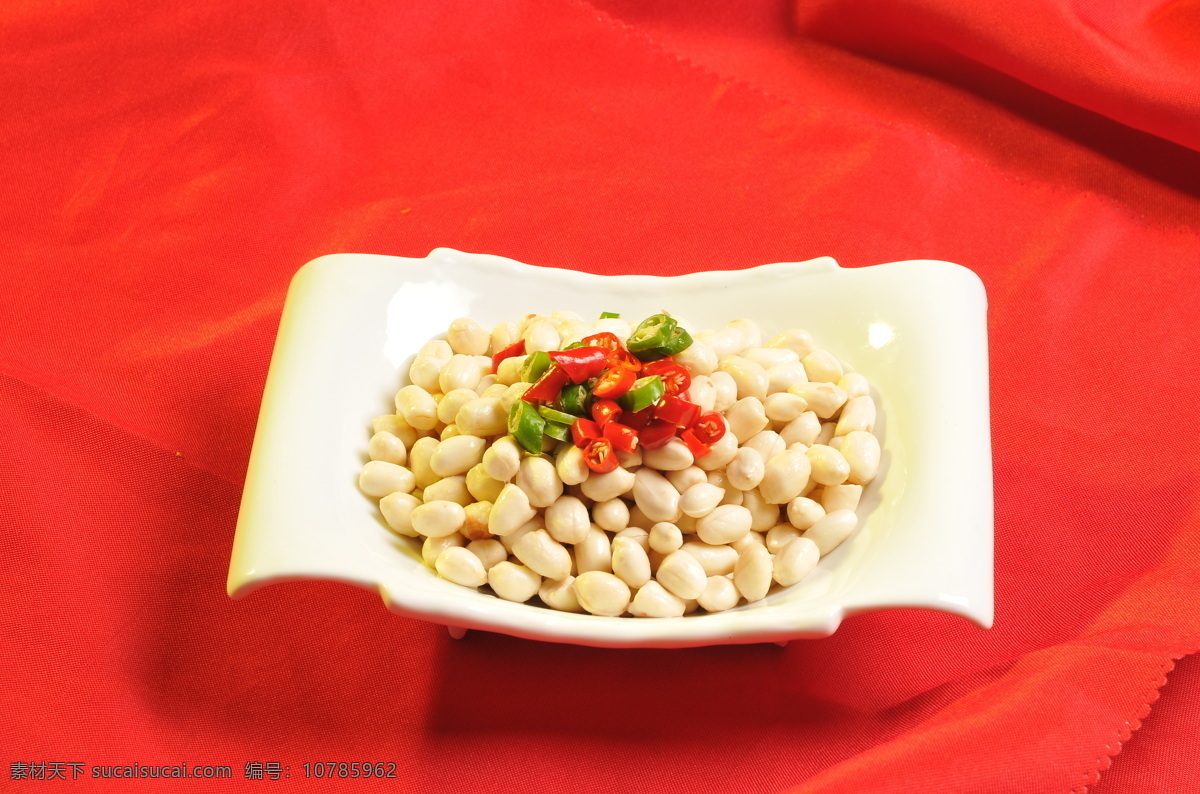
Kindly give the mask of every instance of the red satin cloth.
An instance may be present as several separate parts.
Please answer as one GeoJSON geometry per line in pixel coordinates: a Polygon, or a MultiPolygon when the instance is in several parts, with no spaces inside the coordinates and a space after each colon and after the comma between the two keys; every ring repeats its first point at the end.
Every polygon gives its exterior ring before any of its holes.
{"type": "Polygon", "coordinates": [[[1200,5],[1190,0],[1022,0],[997,6],[952,0],[801,0],[800,4],[657,1],[442,3],[207,2],[190,6],[85,0],[60,4],[14,3],[0,10],[0,231],[3,241],[0,371],[0,637],[0,790],[42,790],[12,779],[12,763],[83,762],[74,790],[329,790],[339,784],[303,777],[305,761],[394,761],[399,791],[1080,792],[1180,791],[1196,785],[1200,667],[1180,658],[1200,648],[1200,510],[1195,406],[1200,403],[1194,307],[1200,302],[1200,5]],[[996,506],[996,626],[988,632],[941,613],[900,610],[851,617],[832,638],[791,644],[666,651],[595,650],[475,633],[456,643],[440,627],[389,615],[375,594],[332,583],[281,584],[234,603],[224,595],[225,573],[258,406],[287,282],[304,261],[332,251],[420,256],[440,245],[600,273],[679,273],[833,255],[849,267],[913,258],[945,258],[975,270],[988,287],[996,506]],[[230,764],[234,782],[89,780],[93,764],[230,764]],[[246,762],[281,763],[288,783],[245,782],[246,762]]]}

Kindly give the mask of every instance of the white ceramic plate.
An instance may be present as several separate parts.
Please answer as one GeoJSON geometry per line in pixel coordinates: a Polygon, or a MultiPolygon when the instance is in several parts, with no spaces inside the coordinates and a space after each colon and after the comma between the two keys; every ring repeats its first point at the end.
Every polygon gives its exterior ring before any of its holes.
{"type": "Polygon", "coordinates": [[[528,266],[508,259],[438,248],[425,259],[336,254],[313,260],[296,273],[289,290],[268,377],[245,485],[228,579],[229,595],[238,598],[264,584],[295,579],[334,579],[376,589],[393,611],[458,628],[484,629],[529,638],[598,646],[671,647],[776,641],[829,635],[848,614],[890,607],[922,607],[963,615],[986,629],[993,620],[993,526],[985,294],[979,278],[961,266],[939,261],[911,261],[843,270],[831,258],[677,277],[601,276],[528,266]],[[665,309],[701,328],[716,328],[737,317],[755,318],[769,336],[792,327],[805,327],[821,345],[868,378],[880,410],[881,474],[864,492],[859,529],[802,582],[765,599],[727,612],[662,619],[615,618],[565,613],[506,601],[440,580],[421,563],[418,542],[391,534],[372,500],[356,488],[374,416],[389,412],[415,351],[459,316],[471,316],[487,326],[528,314],[571,309],[589,318],[607,310],[638,319],[665,309]]]}

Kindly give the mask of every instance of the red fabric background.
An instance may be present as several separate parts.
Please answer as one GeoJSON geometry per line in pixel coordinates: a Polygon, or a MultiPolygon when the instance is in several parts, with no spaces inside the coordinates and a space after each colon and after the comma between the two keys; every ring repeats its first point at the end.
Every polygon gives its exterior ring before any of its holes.
{"type": "MultiPolygon", "coordinates": [[[[0,233],[5,244],[0,274],[0,523],[3,533],[0,692],[1,789],[38,787],[9,780],[12,762],[232,764],[275,760],[291,766],[290,790],[326,791],[341,784],[301,779],[303,761],[395,761],[393,789],[417,791],[775,791],[1124,792],[1183,790],[1194,783],[1200,667],[1181,657],[1200,649],[1200,508],[1194,407],[1200,400],[1193,322],[1200,254],[1200,7],[1194,2],[1023,0],[997,12],[960,0],[756,2],[729,12],[720,2],[507,0],[496,4],[210,2],[185,10],[135,2],[17,3],[0,11],[0,233]],[[287,584],[232,603],[223,588],[244,471],[283,295],[292,273],[309,258],[336,251],[421,256],[437,245],[506,255],[532,263],[604,273],[679,273],[832,255],[850,267],[916,257],[954,260],[975,270],[988,286],[997,508],[996,628],[984,632],[946,615],[902,610],[854,617],[829,639],[791,644],[650,652],[583,649],[474,633],[456,644],[440,628],[388,615],[375,595],[330,583],[287,584]]],[[[145,781],[137,790],[209,791],[222,783],[145,781]]],[[[117,790],[110,782],[78,780],[72,790],[117,790]]]]}

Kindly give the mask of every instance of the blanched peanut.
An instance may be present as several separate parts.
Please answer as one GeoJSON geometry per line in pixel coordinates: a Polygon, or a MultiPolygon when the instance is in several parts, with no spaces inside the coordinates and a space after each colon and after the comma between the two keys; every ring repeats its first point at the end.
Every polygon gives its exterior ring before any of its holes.
{"type": "Polygon", "coordinates": [[[617,539],[624,538],[634,541],[646,551],[649,551],[649,532],[641,527],[631,526],[618,531],[613,538],[613,544],[617,539]]]}
{"type": "Polygon", "coordinates": [[[636,473],[632,489],[633,495],[637,505],[647,517],[654,521],[676,521],[681,514],[679,505],[680,495],[666,478],[649,468],[642,468],[636,473]]]}
{"type": "Polygon", "coordinates": [[[500,541],[492,539],[470,541],[465,547],[479,558],[485,570],[490,570],[490,568],[507,558],[508,552],[500,541]]]}
{"type": "Polygon", "coordinates": [[[650,580],[651,574],[650,565],[646,550],[637,542],[627,537],[617,537],[611,542],[612,555],[611,564],[613,573],[632,588],[640,588],[650,580]]]}
{"type": "Polygon", "coordinates": [[[560,497],[546,509],[545,516],[546,527],[552,538],[561,543],[577,544],[586,538],[591,527],[587,508],[580,500],[572,496],[565,495],[560,497]]]}
{"type": "Polygon", "coordinates": [[[711,378],[703,375],[695,375],[686,395],[687,400],[699,406],[701,413],[706,413],[713,410],[716,398],[716,389],[711,378]]]}
{"type": "Polygon", "coordinates": [[[398,438],[404,445],[406,449],[410,449],[419,436],[416,430],[406,423],[401,416],[394,414],[385,414],[372,420],[372,433],[387,432],[398,438]]]}
{"type": "Polygon", "coordinates": [[[766,398],[769,381],[765,368],[760,364],[737,355],[721,359],[718,371],[724,372],[731,376],[736,386],[738,398],[754,397],[761,401],[766,398]]]}
{"type": "Polygon", "coordinates": [[[510,534],[496,537],[511,555],[515,545],[526,534],[530,532],[545,528],[540,516],[538,516],[533,519],[523,524],[510,534]]]}
{"type": "Polygon", "coordinates": [[[418,430],[431,430],[437,426],[437,403],[428,391],[417,385],[404,386],[397,392],[395,400],[397,411],[409,425],[418,430]]]}
{"type": "Polygon", "coordinates": [[[592,507],[592,521],[606,531],[618,532],[629,526],[629,510],[624,501],[618,498],[597,503],[592,507]]]}
{"type": "Polygon", "coordinates": [[[490,339],[488,332],[476,321],[470,318],[459,318],[450,323],[447,333],[447,341],[454,352],[469,355],[482,355],[487,352],[490,339]]]}
{"type": "Polygon", "coordinates": [[[850,466],[850,470],[847,482],[851,484],[866,484],[875,478],[880,464],[881,456],[881,448],[877,437],[870,433],[863,431],[852,431],[845,436],[840,449],[841,453],[850,466]]]}
{"type": "Polygon", "coordinates": [[[766,462],[764,477],[758,489],[765,501],[774,504],[785,504],[803,493],[808,483],[811,470],[811,466],[806,455],[802,452],[790,450],[773,457],[766,462]]]}
{"type": "Polygon", "coordinates": [[[729,483],[740,490],[747,491],[756,488],[763,478],[765,463],[762,456],[757,450],[747,447],[741,447],[726,469],[726,473],[729,483]]]}
{"type": "Polygon", "coordinates": [[[787,392],[794,385],[806,382],[808,379],[802,364],[796,362],[787,364],[779,364],[767,370],[768,384],[768,395],[787,392]]]}
{"type": "Polygon", "coordinates": [[[696,530],[695,523],[697,519],[682,514],[681,516],[677,521],[673,522],[680,530],[683,535],[696,535],[696,530]]]}
{"type": "Polygon", "coordinates": [[[817,348],[811,334],[802,329],[791,329],[767,342],[767,347],[778,348],[784,348],[794,351],[802,359],[817,348]]]}
{"type": "Polygon", "coordinates": [[[486,446],[485,440],[476,436],[460,434],[441,442],[430,458],[429,464],[434,473],[442,477],[463,474],[482,461],[486,446]]]}
{"type": "Polygon", "coordinates": [[[613,333],[620,341],[624,345],[633,331],[633,326],[625,320],[618,318],[606,318],[595,321],[592,325],[592,330],[588,333],[613,333]]]}
{"type": "Polygon", "coordinates": [[[467,539],[473,541],[488,539],[492,537],[488,529],[488,519],[493,503],[489,501],[477,501],[464,506],[465,522],[459,531],[467,539]]]}
{"type": "Polygon", "coordinates": [[[430,567],[434,567],[437,559],[446,548],[464,546],[465,540],[461,535],[452,534],[443,537],[435,538],[431,537],[424,539],[421,550],[423,562],[430,567]]]}
{"type": "Polygon", "coordinates": [[[508,386],[514,385],[522,382],[520,378],[521,370],[527,358],[527,355],[511,356],[503,360],[498,364],[496,374],[496,382],[508,386]]]}
{"type": "Polygon", "coordinates": [[[484,437],[503,435],[507,429],[507,418],[500,398],[493,396],[483,396],[467,402],[460,406],[453,420],[463,433],[484,437]]]}
{"type": "Polygon", "coordinates": [[[707,515],[720,504],[725,494],[725,488],[708,482],[703,482],[692,486],[683,493],[680,498],[679,506],[684,515],[697,518],[707,515]]]}
{"type": "Polygon", "coordinates": [[[797,497],[789,502],[787,506],[787,515],[790,524],[800,530],[806,530],[826,515],[826,510],[817,502],[807,497],[797,497]]]}
{"type": "Polygon", "coordinates": [[[836,383],[843,376],[843,369],[837,358],[827,351],[818,349],[813,351],[801,359],[809,380],[832,384],[836,383]]]}
{"type": "Polygon", "coordinates": [[[661,618],[682,616],[685,612],[686,606],[685,601],[672,594],[655,581],[650,581],[638,589],[629,607],[630,614],[639,617],[652,617],[661,618]]]}
{"type": "Polygon", "coordinates": [[[719,359],[713,348],[703,341],[696,339],[689,347],[674,356],[676,362],[686,367],[693,375],[693,379],[697,376],[708,376],[717,369],[719,359]]]}
{"type": "Polygon", "coordinates": [[[512,552],[523,564],[544,577],[551,579],[562,579],[570,575],[572,559],[566,548],[552,538],[546,530],[538,529],[527,533],[513,544],[512,552]]]}
{"type": "Polygon", "coordinates": [[[475,390],[484,372],[479,361],[475,357],[456,354],[444,365],[439,375],[439,383],[440,389],[444,394],[456,389],[464,389],[475,390]]]}
{"type": "Polygon", "coordinates": [[[727,412],[725,418],[729,431],[735,435],[739,444],[744,443],[769,425],[762,400],[755,396],[747,396],[737,401],[727,412]]]}
{"type": "Polygon", "coordinates": [[[410,537],[417,537],[418,533],[412,528],[411,515],[412,510],[422,502],[420,500],[408,493],[398,491],[387,495],[380,499],[379,505],[381,513],[389,527],[398,534],[410,537]]]}
{"type": "Polygon", "coordinates": [[[512,533],[536,515],[536,510],[530,506],[528,498],[524,491],[512,483],[508,483],[504,487],[494,503],[489,515],[488,529],[493,535],[504,536],[512,533]]]}
{"type": "MultiPolygon", "coordinates": [[[[481,378],[479,386],[477,388],[477,392],[481,398],[500,399],[507,391],[508,385],[497,382],[494,375],[489,374],[481,378]]],[[[484,434],[487,435],[498,435],[504,431],[498,433],[484,434]]]]}
{"type": "Polygon", "coordinates": [[[612,557],[611,542],[607,534],[597,526],[592,525],[583,541],[574,545],[577,572],[581,573],[592,571],[612,571],[612,557]]]}
{"type": "Polygon", "coordinates": [[[680,549],[683,543],[682,534],[678,526],[669,522],[658,522],[651,527],[648,538],[649,545],[652,550],[664,555],[669,554],[680,549]]]}
{"type": "Polygon", "coordinates": [[[443,441],[456,436],[461,435],[456,425],[450,424],[443,428],[438,439],[443,441]]]}
{"type": "Polygon", "coordinates": [[[439,576],[456,584],[468,587],[479,587],[487,582],[487,572],[479,558],[474,554],[465,548],[457,546],[450,546],[443,550],[436,559],[434,566],[439,576]]]}
{"type": "Polygon", "coordinates": [[[827,422],[823,422],[821,426],[821,430],[814,442],[816,444],[829,445],[835,432],[836,423],[832,421],[827,422]]]}
{"type": "Polygon", "coordinates": [[[527,355],[536,352],[557,350],[560,343],[560,339],[557,328],[550,320],[538,319],[530,323],[525,330],[523,336],[525,341],[527,355]]]}
{"type": "Polygon", "coordinates": [[[499,495],[505,483],[496,480],[488,475],[481,463],[472,467],[466,474],[466,486],[469,492],[476,500],[489,502],[493,502],[499,495]]]}
{"type": "Polygon", "coordinates": [[[559,611],[579,613],[584,611],[577,598],[574,589],[575,577],[569,575],[561,580],[544,580],[538,592],[540,599],[550,607],[559,611]]]}
{"type": "Polygon", "coordinates": [[[801,536],[801,531],[790,524],[780,524],[773,527],[766,533],[765,540],[768,551],[773,554],[777,554],[788,544],[793,540],[801,536]]]}
{"type": "Polygon", "coordinates": [[[690,541],[683,544],[681,550],[696,558],[701,565],[706,576],[725,575],[732,573],[738,558],[738,552],[730,545],[714,545],[697,541],[690,541]]]}
{"type": "Polygon", "coordinates": [[[776,348],[761,347],[749,349],[742,355],[747,359],[755,362],[767,370],[777,365],[793,363],[798,363],[800,359],[798,354],[786,348],[776,348]]]}
{"type": "Polygon", "coordinates": [[[699,606],[710,612],[718,612],[730,609],[737,605],[740,595],[731,579],[724,576],[713,576],[708,578],[704,589],[697,599],[699,606]]]}
{"type": "Polygon", "coordinates": [[[586,496],[594,501],[599,502],[618,497],[627,493],[633,488],[636,477],[634,473],[619,466],[614,471],[603,473],[591,473],[580,485],[583,492],[586,496]]]}
{"type": "Polygon", "coordinates": [[[716,371],[709,376],[714,389],[713,410],[721,412],[727,411],[738,399],[738,390],[736,382],[728,372],[716,371]]]}
{"type": "Polygon", "coordinates": [[[813,381],[807,383],[795,384],[788,389],[789,393],[795,394],[805,399],[809,408],[819,419],[829,419],[839,410],[846,401],[846,393],[832,383],[813,381]]]}
{"type": "Polygon", "coordinates": [[[739,555],[734,571],[733,581],[736,588],[748,602],[760,600],[765,597],[772,583],[773,559],[766,546],[747,546],[739,555]]]}
{"type": "Polygon", "coordinates": [[[704,343],[710,348],[719,361],[739,353],[747,346],[747,341],[744,333],[738,328],[727,326],[719,331],[701,331],[695,338],[704,343]]]}
{"type": "Polygon", "coordinates": [[[667,444],[652,450],[641,450],[643,464],[659,471],[679,471],[691,467],[694,461],[694,456],[684,442],[677,438],[672,438],[667,444]]]}
{"type": "Polygon", "coordinates": [[[733,543],[750,531],[752,520],[751,512],[741,505],[720,505],[708,514],[696,520],[697,536],[706,543],[714,545],[733,543]]]}
{"type": "Polygon", "coordinates": [[[811,466],[811,477],[817,483],[828,486],[839,485],[845,481],[850,472],[849,464],[838,450],[823,444],[814,444],[805,450],[811,466]]]}
{"type": "Polygon", "coordinates": [[[857,516],[853,511],[845,510],[839,510],[828,514],[812,525],[802,537],[807,538],[816,544],[822,556],[829,553],[847,538],[853,531],[857,525],[857,516]]]}
{"type": "Polygon", "coordinates": [[[632,452],[625,452],[621,450],[615,450],[619,466],[631,470],[643,464],[641,447],[640,446],[632,452]]]}
{"type": "Polygon", "coordinates": [[[425,537],[444,537],[458,532],[465,525],[466,515],[463,506],[455,502],[443,500],[428,501],[414,508],[411,514],[411,520],[414,530],[425,537]]]}
{"type": "Polygon", "coordinates": [[[797,583],[815,568],[821,555],[816,543],[806,537],[797,537],[785,546],[776,554],[773,564],[773,577],[780,585],[789,586],[797,583]]]}
{"type": "Polygon", "coordinates": [[[384,461],[372,460],[365,464],[360,474],[358,482],[360,490],[365,494],[372,497],[380,498],[395,492],[410,493],[415,487],[415,480],[411,471],[405,467],[384,461]]]}
{"type": "Polygon", "coordinates": [[[779,434],[769,430],[765,430],[752,437],[744,443],[743,447],[757,450],[764,462],[786,450],[787,446],[779,434]]]}
{"type": "Polygon", "coordinates": [[[728,327],[737,329],[741,331],[745,340],[742,350],[763,347],[763,334],[759,325],[753,320],[746,318],[739,318],[728,323],[728,327]]]}
{"type": "Polygon", "coordinates": [[[512,436],[505,436],[492,443],[483,455],[482,462],[483,469],[492,479],[502,482],[508,482],[518,473],[520,461],[520,450],[512,436]]]}
{"type": "Polygon", "coordinates": [[[768,530],[780,522],[780,509],[779,505],[766,502],[762,497],[758,490],[744,491],[742,506],[751,513],[751,530],[763,532],[768,530]]]}
{"type": "Polygon", "coordinates": [[[403,466],[407,459],[407,449],[402,440],[390,432],[382,431],[374,434],[371,438],[368,445],[368,453],[371,460],[380,461],[403,466]]]}
{"type": "Polygon", "coordinates": [[[425,355],[417,355],[409,366],[408,375],[411,384],[424,390],[428,393],[439,391],[439,376],[445,361],[440,359],[425,355]]]}
{"type": "Polygon", "coordinates": [[[425,355],[442,361],[446,361],[453,355],[453,351],[448,342],[443,339],[435,339],[429,341],[418,350],[417,355],[425,355]]]}
{"type": "Polygon", "coordinates": [[[801,416],[789,423],[781,430],[779,435],[788,446],[797,443],[808,445],[814,443],[821,430],[821,424],[816,414],[809,410],[804,412],[801,416]]]}
{"type": "Polygon", "coordinates": [[[529,568],[506,561],[497,564],[488,570],[488,583],[496,595],[505,600],[521,603],[526,602],[538,592],[542,581],[541,577],[529,568]]]}
{"type": "Polygon", "coordinates": [[[701,469],[695,466],[691,466],[681,470],[667,472],[665,476],[677,490],[682,494],[692,486],[698,483],[702,483],[707,482],[707,474],[701,469]]]}
{"type": "Polygon", "coordinates": [[[699,561],[689,553],[681,550],[667,555],[658,567],[656,574],[657,581],[670,592],[683,599],[695,599],[702,593],[707,583],[707,578],[699,561]]]}
{"type": "Polygon", "coordinates": [[[770,394],[764,403],[764,407],[767,418],[772,422],[783,424],[790,422],[801,416],[807,409],[807,402],[802,397],[786,391],[770,394]]]}
{"type": "Polygon", "coordinates": [[[560,321],[556,321],[556,326],[559,333],[560,341],[560,347],[565,348],[569,345],[579,341],[584,337],[591,333],[591,324],[585,321],[576,319],[565,319],[560,321]]]}
{"type": "Polygon", "coordinates": [[[847,393],[849,399],[853,399],[859,397],[868,396],[870,392],[870,387],[868,381],[863,375],[853,372],[846,372],[837,383],[838,387],[847,393]]]}
{"type": "Polygon", "coordinates": [[[844,436],[853,431],[873,431],[877,416],[876,406],[872,398],[868,396],[863,396],[850,399],[843,407],[836,426],[835,435],[844,436]]]}
{"type": "Polygon", "coordinates": [[[840,509],[857,510],[863,489],[863,485],[847,484],[828,486],[823,489],[820,500],[821,505],[827,513],[840,509]]]}
{"type": "Polygon", "coordinates": [[[740,539],[728,545],[739,553],[747,546],[752,544],[759,545],[765,545],[765,536],[761,533],[753,529],[740,539]]]}
{"type": "Polygon", "coordinates": [[[699,468],[708,471],[724,468],[733,458],[736,454],[738,449],[738,439],[732,432],[728,431],[712,445],[709,453],[697,459],[696,464],[699,468]]]}
{"type": "Polygon", "coordinates": [[[490,349],[494,355],[511,346],[521,339],[516,324],[509,321],[504,321],[497,324],[493,329],[490,335],[490,349]]]}
{"type": "Polygon", "coordinates": [[[585,481],[590,476],[590,470],[586,464],[582,450],[574,445],[566,445],[557,453],[555,465],[556,472],[564,485],[577,485],[585,481]]]}
{"type": "Polygon", "coordinates": [[[544,508],[554,503],[563,493],[563,483],[559,478],[552,462],[544,457],[527,456],[521,461],[517,474],[513,482],[527,494],[531,507],[544,508]]]}
{"type": "Polygon", "coordinates": [[[455,423],[458,411],[463,405],[479,397],[475,391],[468,389],[455,389],[442,395],[437,401],[437,411],[438,421],[447,425],[455,423]]]}
{"type": "Polygon", "coordinates": [[[575,578],[573,586],[576,597],[582,608],[593,615],[612,616],[620,616],[630,604],[631,592],[629,586],[618,577],[610,573],[594,570],[581,573],[575,578]]]}
{"type": "Polygon", "coordinates": [[[431,484],[424,489],[422,497],[425,502],[442,500],[456,503],[464,507],[475,500],[466,486],[465,477],[461,475],[455,475],[450,477],[443,478],[431,484]]]}
{"type": "Polygon", "coordinates": [[[735,488],[729,483],[724,470],[714,471],[709,473],[709,483],[717,486],[723,489],[724,495],[721,500],[720,504],[735,504],[740,505],[743,500],[743,492],[735,488]]]}

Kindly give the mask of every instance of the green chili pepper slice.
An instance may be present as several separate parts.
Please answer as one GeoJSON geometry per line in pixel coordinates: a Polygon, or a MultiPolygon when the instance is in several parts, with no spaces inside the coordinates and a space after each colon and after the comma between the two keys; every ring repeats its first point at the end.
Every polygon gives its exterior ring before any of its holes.
{"type": "Polygon", "coordinates": [[[531,454],[540,454],[542,450],[542,439],[546,424],[546,421],[532,404],[523,400],[516,400],[510,410],[507,425],[508,432],[512,435],[521,447],[531,454]]]}
{"type": "Polygon", "coordinates": [[[590,393],[584,384],[572,384],[565,387],[560,394],[559,403],[564,412],[578,417],[588,415],[590,398],[590,393]]]}
{"type": "Polygon", "coordinates": [[[598,319],[620,318],[620,314],[611,312],[601,312],[598,319]]]}
{"type": "Polygon", "coordinates": [[[667,314],[656,314],[641,322],[627,340],[626,347],[632,353],[650,350],[666,345],[677,327],[677,322],[667,314]]]}
{"type": "Polygon", "coordinates": [[[544,432],[546,436],[559,441],[565,441],[570,438],[570,431],[569,426],[561,423],[551,421],[547,421],[545,425],[544,432]]]}
{"type": "Polygon", "coordinates": [[[538,406],[538,413],[548,421],[566,425],[573,423],[578,416],[556,410],[547,406],[538,406]]]}
{"type": "Polygon", "coordinates": [[[617,400],[624,410],[632,412],[640,411],[657,403],[665,395],[665,388],[661,378],[657,375],[638,379],[629,390],[617,400]]]}
{"type": "Polygon", "coordinates": [[[551,366],[552,362],[548,354],[544,351],[537,351],[527,357],[520,371],[520,377],[522,381],[532,383],[537,381],[545,372],[551,366]]]}
{"type": "Polygon", "coordinates": [[[689,333],[682,328],[676,327],[666,342],[662,345],[648,350],[640,351],[634,354],[640,360],[646,362],[658,360],[681,352],[691,346],[693,340],[689,333]]]}

